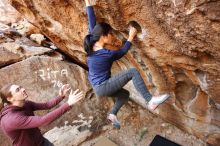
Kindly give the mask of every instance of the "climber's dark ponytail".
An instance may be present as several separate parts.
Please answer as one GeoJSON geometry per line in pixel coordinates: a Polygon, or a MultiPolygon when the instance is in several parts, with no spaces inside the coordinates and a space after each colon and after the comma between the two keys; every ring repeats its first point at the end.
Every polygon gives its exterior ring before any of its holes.
{"type": "Polygon", "coordinates": [[[84,48],[88,56],[89,55],[93,52],[93,47],[95,43],[96,42],[92,41],[91,37],[92,39],[92,36],[93,35],[89,34],[85,36],[87,37],[84,38],[84,48]]]}
{"type": "Polygon", "coordinates": [[[93,47],[96,42],[99,41],[100,37],[103,36],[107,36],[110,32],[112,29],[110,25],[106,23],[102,22],[103,23],[98,23],[94,28],[91,33],[91,34],[86,35],[86,37],[84,39],[84,48],[87,53],[87,55],[91,55],[91,54],[93,51],[93,47]]]}

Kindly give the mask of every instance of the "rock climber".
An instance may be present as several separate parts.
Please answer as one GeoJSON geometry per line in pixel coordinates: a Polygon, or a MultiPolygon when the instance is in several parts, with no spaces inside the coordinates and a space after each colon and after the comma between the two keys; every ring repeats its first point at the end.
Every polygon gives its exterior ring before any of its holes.
{"type": "Polygon", "coordinates": [[[138,71],[134,68],[129,69],[111,77],[111,69],[113,62],[123,57],[128,51],[132,44],[131,43],[135,36],[137,32],[135,28],[133,27],[130,28],[129,35],[127,40],[122,48],[116,51],[113,51],[106,48],[105,47],[106,44],[112,44],[112,39],[113,35],[112,33],[112,29],[110,25],[104,22],[96,23],[96,19],[94,11],[93,6],[97,2],[94,0],[85,0],[88,17],[89,27],[89,33],[84,39],[84,48],[87,53],[87,62],[89,70],[88,78],[97,96],[101,97],[105,96],[116,97],[115,103],[110,113],[108,114],[107,119],[111,121],[114,128],[120,128],[120,123],[116,117],[117,113],[121,107],[125,104],[129,97],[129,91],[123,88],[131,79],[136,89],[142,96],[146,101],[148,109],[153,110],[160,104],[166,100],[169,96],[168,94],[164,94],[159,96],[152,96],[149,92],[143,80],[138,71]]]}

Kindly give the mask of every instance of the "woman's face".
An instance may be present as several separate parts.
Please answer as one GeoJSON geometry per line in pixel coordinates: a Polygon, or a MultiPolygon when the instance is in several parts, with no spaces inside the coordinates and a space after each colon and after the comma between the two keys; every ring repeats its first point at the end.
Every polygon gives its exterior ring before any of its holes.
{"type": "Polygon", "coordinates": [[[114,34],[110,33],[108,35],[104,37],[104,43],[107,44],[112,44],[113,42],[112,43],[113,39],[113,35],[114,34]]]}

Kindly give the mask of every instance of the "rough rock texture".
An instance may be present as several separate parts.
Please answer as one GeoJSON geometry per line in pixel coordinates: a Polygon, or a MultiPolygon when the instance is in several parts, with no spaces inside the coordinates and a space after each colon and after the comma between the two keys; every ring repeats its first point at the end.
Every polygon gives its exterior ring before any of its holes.
{"type": "MultiPolygon", "coordinates": [[[[114,73],[132,66],[134,66],[139,69],[146,82],[146,83],[152,94],[156,94],[168,92],[172,95],[168,102],[159,108],[156,113],[181,128],[199,137],[210,144],[216,145],[220,143],[220,97],[220,61],[220,50],[220,24],[219,20],[220,6],[220,2],[216,0],[209,1],[207,0],[198,1],[188,0],[153,0],[149,1],[141,0],[125,0],[121,1],[115,0],[98,0],[95,9],[98,20],[108,22],[115,30],[119,39],[127,36],[127,24],[131,21],[135,21],[140,25],[142,29],[138,39],[134,43],[134,49],[123,59],[115,64],[120,67],[114,67],[114,73]]],[[[87,20],[85,12],[85,3],[81,0],[70,0],[66,1],[50,0],[45,1],[35,0],[10,0],[12,5],[21,13],[33,24],[37,27],[64,52],[81,64],[85,65],[86,56],[82,46],[82,41],[87,32],[87,20]]],[[[132,92],[132,98],[138,103],[143,105],[143,102],[139,100],[137,92],[132,92]]],[[[133,89],[133,85],[127,85],[131,92],[133,89]]]]}
{"type": "Polygon", "coordinates": [[[34,26],[25,19],[23,19],[19,21],[11,24],[11,28],[12,28],[19,32],[21,35],[29,37],[30,35],[36,33],[40,33],[39,29],[38,28],[34,26]]]}
{"type": "Polygon", "coordinates": [[[52,49],[40,46],[29,39],[23,36],[16,31],[16,30],[9,28],[3,31],[2,32],[0,28],[0,51],[1,55],[0,62],[0,67],[8,65],[22,60],[29,57],[39,55],[52,53],[53,51],[52,49]]]}
{"type": "Polygon", "coordinates": [[[92,132],[87,128],[91,127],[91,124],[93,120],[93,118],[92,116],[86,117],[81,113],[82,114],[79,114],[77,119],[79,119],[80,120],[75,120],[71,123],[75,124],[75,126],[68,125],[67,126],[68,122],[66,122],[66,125],[60,128],[56,127],[44,134],[45,139],[46,138],[55,145],[58,146],[77,146],[82,143],[89,137],[92,135],[92,132]]]}
{"type": "Polygon", "coordinates": [[[13,23],[17,21],[22,18],[18,11],[8,3],[8,0],[1,0],[0,3],[0,23],[8,24],[13,23]]]}
{"type": "Polygon", "coordinates": [[[119,146],[149,146],[155,136],[156,135],[160,135],[179,144],[183,146],[207,146],[207,144],[187,133],[182,133],[182,131],[175,126],[171,124],[166,122],[157,116],[156,116],[143,108],[134,104],[134,102],[129,101],[121,110],[118,114],[119,118],[121,122],[122,126],[120,130],[112,130],[112,127],[109,125],[107,125],[102,128],[103,130],[102,134],[101,134],[93,139],[90,139],[82,143],[80,146],[92,146],[99,141],[99,138],[103,137],[107,137],[119,146]]]}

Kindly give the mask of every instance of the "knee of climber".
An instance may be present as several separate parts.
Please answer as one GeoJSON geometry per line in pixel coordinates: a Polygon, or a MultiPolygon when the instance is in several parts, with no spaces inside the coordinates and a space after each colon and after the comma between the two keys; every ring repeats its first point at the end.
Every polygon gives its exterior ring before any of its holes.
{"type": "Polygon", "coordinates": [[[136,68],[131,68],[130,71],[132,74],[139,74],[139,73],[136,68]]]}

